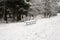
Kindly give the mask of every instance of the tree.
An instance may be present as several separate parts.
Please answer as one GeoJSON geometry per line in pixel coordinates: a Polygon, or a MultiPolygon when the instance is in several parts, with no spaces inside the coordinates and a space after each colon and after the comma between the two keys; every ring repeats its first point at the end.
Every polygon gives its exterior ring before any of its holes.
{"type": "Polygon", "coordinates": [[[23,14],[23,15],[27,15],[28,14],[28,10],[30,6],[30,4],[27,4],[26,2],[29,2],[29,0],[28,0],[25,2],[24,0],[3,0],[3,1],[1,1],[3,3],[1,6],[3,6],[3,9],[4,9],[3,11],[4,11],[4,14],[3,15],[4,15],[4,19],[6,19],[5,21],[7,21],[7,15],[9,14],[9,10],[13,12],[10,13],[13,15],[13,20],[17,20],[18,21],[21,20],[21,15],[23,14]],[[22,10],[22,13],[21,10],[22,10]],[[23,8],[21,9],[21,8],[23,8]],[[10,9],[8,10],[8,9],[10,9]],[[25,10],[25,11],[24,11],[25,10]],[[16,18],[16,19],[15,19],[16,18]]]}
{"type": "Polygon", "coordinates": [[[45,11],[44,15],[45,17],[49,17],[52,16],[57,15],[57,10],[56,12],[57,4],[57,0],[44,0],[41,2],[45,3],[42,5],[44,5],[44,9],[45,11]]]}
{"type": "Polygon", "coordinates": [[[44,11],[44,10],[41,0],[30,0],[31,4],[31,6],[29,12],[31,14],[36,16],[37,15],[41,14],[42,13],[43,15],[44,11]]]}
{"type": "Polygon", "coordinates": [[[37,15],[42,14],[43,15],[44,13],[44,17],[48,17],[53,15],[57,15],[56,10],[57,4],[57,0],[31,0],[32,5],[31,8],[32,6],[31,10],[34,10],[30,12],[33,14],[33,11],[35,15],[36,13],[37,15]]]}

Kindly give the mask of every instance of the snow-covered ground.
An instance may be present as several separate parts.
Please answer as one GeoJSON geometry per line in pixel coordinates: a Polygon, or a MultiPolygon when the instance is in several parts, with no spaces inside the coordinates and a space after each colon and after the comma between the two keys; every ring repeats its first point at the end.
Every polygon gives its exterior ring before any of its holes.
{"type": "Polygon", "coordinates": [[[60,14],[57,14],[59,15],[54,17],[48,18],[38,19],[36,20],[36,24],[28,25],[27,26],[25,22],[20,23],[18,22],[19,23],[14,23],[4,24],[0,24],[0,40],[60,40],[60,14]]]}

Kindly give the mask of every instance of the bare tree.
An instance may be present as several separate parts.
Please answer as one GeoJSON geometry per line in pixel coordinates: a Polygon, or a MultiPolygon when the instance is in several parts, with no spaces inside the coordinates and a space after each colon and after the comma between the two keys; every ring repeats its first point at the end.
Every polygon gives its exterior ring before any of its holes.
{"type": "Polygon", "coordinates": [[[57,15],[56,11],[57,13],[56,9],[57,5],[57,0],[31,0],[32,5],[31,6],[31,11],[32,9],[31,13],[36,15],[37,13],[37,15],[42,14],[44,14],[45,17],[48,17],[53,15],[57,15]]]}

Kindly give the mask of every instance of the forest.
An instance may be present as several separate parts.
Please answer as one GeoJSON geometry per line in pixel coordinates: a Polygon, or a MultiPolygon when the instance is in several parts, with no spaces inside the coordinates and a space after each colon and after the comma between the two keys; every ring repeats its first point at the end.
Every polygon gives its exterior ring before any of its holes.
{"type": "Polygon", "coordinates": [[[26,19],[28,18],[26,17],[31,18],[29,17],[34,17],[38,15],[41,15],[45,17],[43,18],[54,16],[56,16],[58,11],[60,11],[60,10],[57,11],[58,8],[57,3],[58,2],[60,1],[58,0],[0,0],[0,21],[2,21],[6,23],[10,22],[8,21],[13,22],[17,22],[22,21],[23,18],[25,18],[23,21],[26,19]]]}

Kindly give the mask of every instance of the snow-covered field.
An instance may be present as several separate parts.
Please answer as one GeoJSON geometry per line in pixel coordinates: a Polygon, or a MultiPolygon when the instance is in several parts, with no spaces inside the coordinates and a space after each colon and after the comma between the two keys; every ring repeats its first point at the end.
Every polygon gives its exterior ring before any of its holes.
{"type": "Polygon", "coordinates": [[[36,24],[28,25],[27,26],[25,22],[20,23],[18,22],[19,23],[14,23],[4,24],[0,24],[0,40],[60,40],[60,13],[59,15],[54,17],[48,18],[38,19],[36,20],[36,24]]]}

